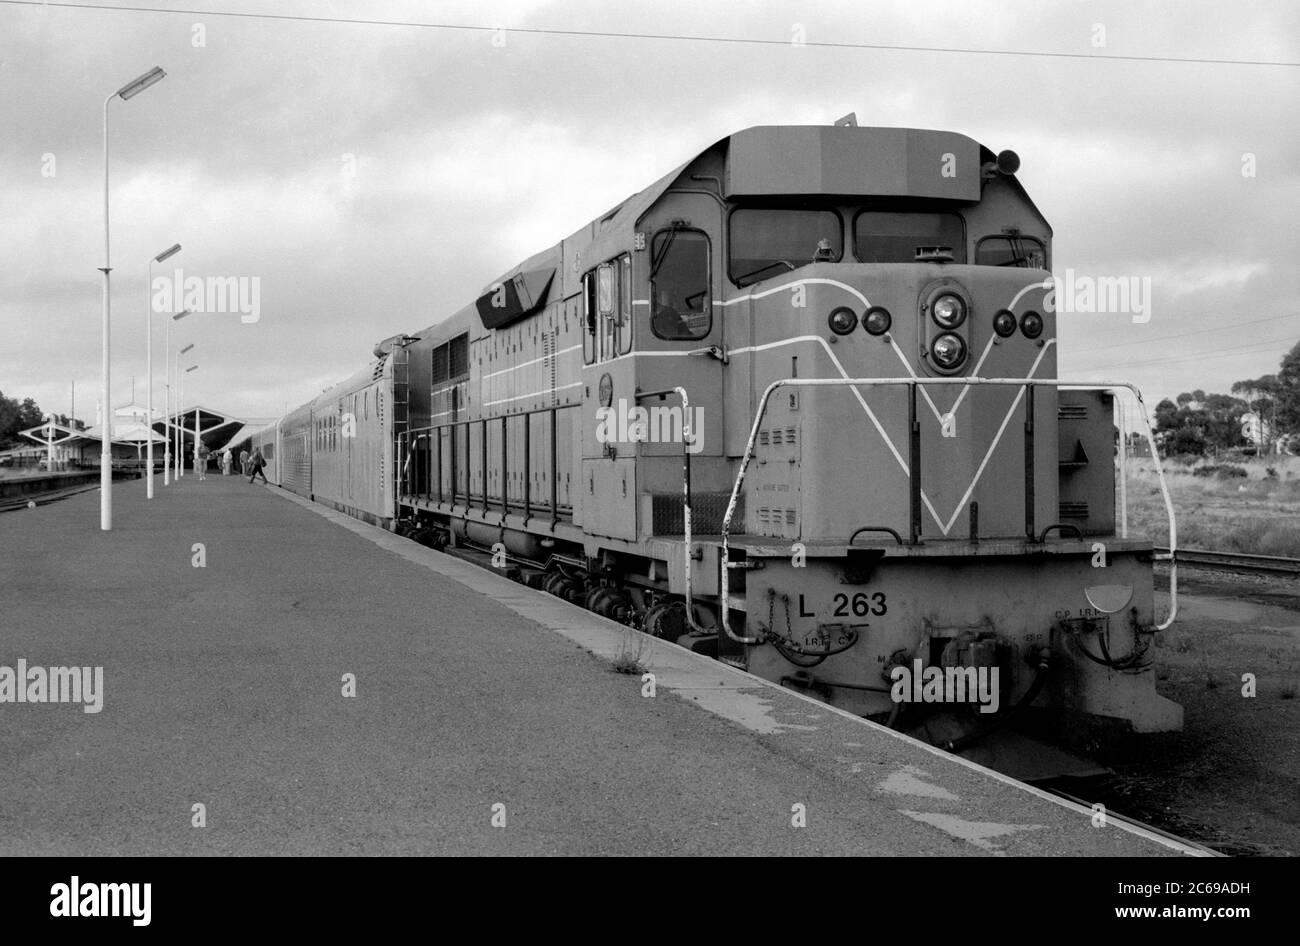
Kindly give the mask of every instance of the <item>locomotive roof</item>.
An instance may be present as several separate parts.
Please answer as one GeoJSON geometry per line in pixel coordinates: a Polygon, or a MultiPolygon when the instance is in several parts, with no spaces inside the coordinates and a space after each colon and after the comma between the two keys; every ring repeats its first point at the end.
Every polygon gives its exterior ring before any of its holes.
{"type": "MultiPolygon", "coordinates": [[[[956,132],[910,128],[806,125],[802,126],[752,126],[722,138],[563,240],[527,258],[484,287],[480,304],[503,286],[508,287],[514,318],[526,317],[558,298],[568,298],[578,291],[581,271],[628,248],[636,223],[672,187],[693,169],[721,167],[722,197],[730,199],[824,196],[889,196],[971,203],[981,199],[981,167],[995,158],[994,153],[967,136],[956,132]],[[950,162],[957,174],[946,176],[942,169],[950,162]]],[[[473,302],[430,325],[421,335],[441,336],[454,326],[472,326],[481,322],[473,302]]],[[[1032,202],[1012,175],[1011,184],[1032,208],[1032,202]]]]}
{"type": "Polygon", "coordinates": [[[720,139],[665,175],[565,239],[517,264],[483,289],[485,293],[523,273],[557,268],[567,280],[574,274],[563,272],[562,258],[574,251],[587,261],[603,260],[626,247],[628,232],[648,209],[693,165],[718,150],[724,159],[723,198],[836,195],[841,196],[893,196],[973,202],[980,200],[980,166],[994,157],[993,152],[961,133],[911,128],[836,126],[752,126],[720,139]],[[952,155],[958,173],[949,177],[941,173],[945,155],[952,155]]]}

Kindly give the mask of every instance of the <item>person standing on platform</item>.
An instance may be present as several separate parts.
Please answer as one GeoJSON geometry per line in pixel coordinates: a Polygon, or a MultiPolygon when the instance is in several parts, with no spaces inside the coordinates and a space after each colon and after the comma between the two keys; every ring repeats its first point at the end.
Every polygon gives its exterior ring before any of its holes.
{"type": "Polygon", "coordinates": [[[249,482],[251,485],[257,476],[261,476],[264,483],[270,485],[263,472],[266,462],[259,448],[255,451],[249,463],[251,472],[249,482]]]}
{"type": "Polygon", "coordinates": [[[240,462],[241,470],[243,475],[250,475],[249,458],[249,454],[247,448],[243,448],[240,453],[240,462]]]}
{"type": "Polygon", "coordinates": [[[232,453],[229,447],[226,447],[222,453],[221,461],[222,463],[222,475],[227,476],[231,474],[232,470],[232,453]]]}
{"type": "Polygon", "coordinates": [[[205,444],[200,441],[196,448],[194,465],[198,475],[198,479],[202,481],[206,479],[206,472],[209,460],[209,451],[205,444]]]}

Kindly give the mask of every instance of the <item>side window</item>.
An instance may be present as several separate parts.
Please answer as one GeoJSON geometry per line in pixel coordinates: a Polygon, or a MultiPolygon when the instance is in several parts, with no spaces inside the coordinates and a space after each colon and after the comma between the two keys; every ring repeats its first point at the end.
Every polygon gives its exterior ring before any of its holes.
{"type": "Polygon", "coordinates": [[[657,337],[669,340],[698,340],[710,334],[712,318],[712,301],[710,297],[709,244],[707,236],[701,231],[674,227],[656,232],[651,244],[651,276],[650,281],[651,327],[657,337]]]}
{"type": "Polygon", "coordinates": [[[598,318],[596,301],[595,272],[589,272],[583,276],[583,316],[585,329],[584,336],[584,363],[589,364],[599,360],[597,344],[598,338],[597,334],[598,318]]]}
{"type": "Polygon", "coordinates": [[[631,259],[626,253],[586,273],[583,278],[584,346],[584,360],[587,364],[606,361],[630,351],[632,327],[631,312],[631,259]]]}
{"type": "Polygon", "coordinates": [[[633,310],[632,301],[632,260],[630,255],[624,254],[621,258],[619,282],[619,318],[620,332],[617,352],[620,356],[626,354],[631,350],[632,344],[633,322],[632,314],[633,310]]]}
{"type": "Polygon", "coordinates": [[[617,347],[618,316],[617,305],[619,296],[618,285],[619,269],[616,262],[603,264],[596,270],[597,312],[601,336],[599,346],[601,361],[608,360],[616,355],[617,347]]]}

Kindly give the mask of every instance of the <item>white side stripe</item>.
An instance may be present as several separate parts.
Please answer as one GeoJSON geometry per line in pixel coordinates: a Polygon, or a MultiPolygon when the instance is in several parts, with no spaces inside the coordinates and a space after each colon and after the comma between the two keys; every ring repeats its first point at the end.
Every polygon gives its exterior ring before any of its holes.
{"type": "Polygon", "coordinates": [[[541,396],[554,393],[571,388],[582,386],[583,382],[580,381],[569,384],[511,397],[485,402],[484,407],[492,406],[516,400],[524,399],[541,396]]]}
{"type": "Polygon", "coordinates": [[[500,375],[504,374],[565,354],[576,351],[581,350],[582,345],[574,345],[556,352],[550,355],[545,355],[517,365],[490,373],[482,376],[481,380],[485,381],[500,375]]]}
{"type": "Polygon", "coordinates": [[[794,281],[756,293],[750,293],[727,300],[716,301],[714,305],[721,307],[733,305],[752,299],[756,300],[783,291],[787,291],[801,285],[812,284],[821,284],[839,287],[857,298],[863,306],[869,308],[870,304],[866,297],[857,289],[840,281],[826,278],[818,278],[814,277],[794,281]]]}

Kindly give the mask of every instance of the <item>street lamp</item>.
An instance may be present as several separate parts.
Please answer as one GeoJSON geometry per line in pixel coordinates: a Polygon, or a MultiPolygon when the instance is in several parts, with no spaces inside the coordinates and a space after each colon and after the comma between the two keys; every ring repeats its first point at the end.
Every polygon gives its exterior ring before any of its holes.
{"type": "Polygon", "coordinates": [[[153,69],[130,82],[105,99],[103,110],[104,219],[104,250],[102,316],[102,388],[104,427],[101,433],[101,531],[110,531],[112,527],[112,505],[111,498],[112,476],[111,458],[112,416],[110,350],[110,286],[109,187],[108,105],[115,96],[128,100],[164,78],[166,73],[160,66],[153,69]]]}
{"type": "Polygon", "coordinates": [[[173,437],[172,432],[172,406],[171,391],[172,365],[170,355],[170,323],[192,312],[188,308],[183,311],[174,315],[165,322],[165,422],[165,429],[166,435],[164,453],[164,485],[168,485],[169,478],[172,474],[171,467],[172,459],[171,446],[173,437]]]}
{"type": "MultiPolygon", "coordinates": [[[[193,471],[198,475],[199,473],[199,412],[196,406],[194,424],[194,444],[192,454],[193,471]]],[[[184,369],[186,374],[198,369],[197,364],[184,369]]]]}
{"type": "MultiPolygon", "coordinates": [[[[192,343],[179,350],[176,357],[176,366],[175,370],[178,380],[177,415],[183,413],[183,389],[184,377],[180,367],[180,356],[191,350],[196,346],[192,343]]],[[[175,475],[178,480],[183,474],[183,425],[179,416],[174,426],[176,431],[176,468],[175,475]]]]}
{"type": "Polygon", "coordinates": [[[153,393],[152,358],[152,265],[156,262],[161,263],[181,250],[181,244],[175,244],[150,260],[148,268],[146,323],[147,347],[147,390],[146,403],[148,420],[146,456],[147,460],[146,491],[147,499],[152,500],[154,493],[153,440],[152,442],[154,414],[152,397],[153,393]]]}

